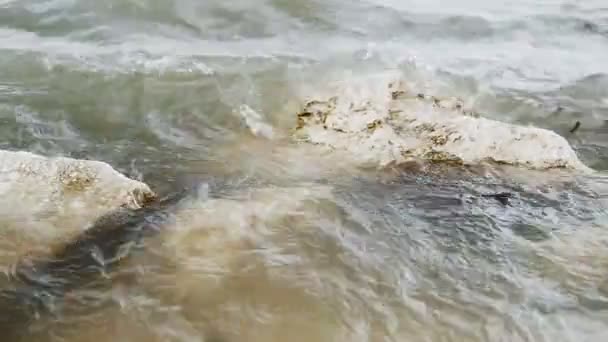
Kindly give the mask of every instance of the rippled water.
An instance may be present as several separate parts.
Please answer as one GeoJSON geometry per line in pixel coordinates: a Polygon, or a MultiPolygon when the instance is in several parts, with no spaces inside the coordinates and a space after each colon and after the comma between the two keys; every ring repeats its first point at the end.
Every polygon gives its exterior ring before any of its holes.
{"type": "MultiPolygon", "coordinates": [[[[606,200],[608,183],[603,175],[608,166],[608,5],[603,1],[459,1],[227,0],[223,1],[165,0],[21,0],[0,0],[0,148],[105,161],[125,174],[142,180],[162,195],[183,187],[197,188],[176,208],[171,208],[159,234],[146,238],[138,252],[94,285],[72,290],[53,312],[23,327],[18,320],[6,329],[21,332],[23,341],[604,341],[608,336],[608,244],[606,200]],[[585,164],[599,172],[589,175],[490,167],[484,171],[438,169],[427,172],[406,168],[374,170],[356,168],[311,146],[298,145],[287,138],[304,95],[331,80],[344,80],[379,73],[396,69],[421,92],[460,97],[486,117],[513,123],[547,128],[565,136],[585,164]],[[481,194],[508,191],[514,195],[508,206],[481,194]],[[577,132],[569,133],[576,120],[582,124],[577,132]]],[[[6,271],[23,255],[45,251],[68,232],[80,230],[69,219],[64,226],[1,219],[0,258],[6,271]]],[[[5,304],[0,313],[15,309],[5,304]]]]}

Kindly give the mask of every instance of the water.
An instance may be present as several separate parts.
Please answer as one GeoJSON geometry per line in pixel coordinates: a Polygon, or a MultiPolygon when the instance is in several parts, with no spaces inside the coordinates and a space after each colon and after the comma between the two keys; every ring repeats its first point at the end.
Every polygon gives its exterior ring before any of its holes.
{"type": "MultiPolygon", "coordinates": [[[[200,190],[188,196],[157,235],[144,239],[142,249],[95,286],[72,290],[58,309],[19,331],[30,341],[604,341],[608,333],[608,243],[606,206],[608,157],[608,9],[604,1],[463,1],[459,2],[375,0],[361,1],[241,1],[82,0],[24,1],[1,0],[0,9],[0,148],[104,161],[128,176],[144,181],[160,195],[185,186],[200,190]],[[388,70],[399,73],[416,91],[444,97],[457,96],[482,116],[506,122],[549,129],[565,137],[584,163],[598,172],[588,175],[557,171],[526,171],[516,167],[483,166],[482,171],[448,167],[371,169],[355,167],[339,154],[289,140],[305,96],[336,80],[348,85],[350,80],[382,74],[388,70]],[[514,194],[508,206],[480,195],[503,190],[514,194]],[[568,132],[578,120],[582,126],[574,133],[568,132]]],[[[25,255],[46,252],[93,215],[86,206],[55,217],[24,221],[1,218],[0,259],[6,272],[25,255]]],[[[363,97],[386,85],[371,82],[359,90],[363,97]]],[[[16,204],[9,209],[27,217],[30,207],[16,204]]]]}

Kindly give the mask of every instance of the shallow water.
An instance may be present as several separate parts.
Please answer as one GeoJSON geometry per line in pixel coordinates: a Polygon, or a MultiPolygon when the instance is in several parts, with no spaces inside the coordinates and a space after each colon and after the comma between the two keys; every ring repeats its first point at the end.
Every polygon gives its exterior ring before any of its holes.
{"type": "MultiPolygon", "coordinates": [[[[0,0],[0,148],[105,161],[123,173],[146,182],[161,195],[185,186],[199,188],[172,212],[161,233],[145,239],[141,249],[98,285],[70,292],[61,309],[21,330],[24,341],[604,341],[608,334],[608,244],[606,208],[608,153],[608,8],[603,1],[466,1],[462,2],[374,0],[364,1],[232,1],[88,0],[22,1],[0,0]],[[534,172],[508,167],[465,170],[391,168],[379,171],[353,167],[339,157],[287,139],[305,95],[332,80],[344,81],[383,73],[388,70],[399,72],[418,92],[459,97],[483,116],[507,122],[550,129],[566,137],[584,163],[599,172],[588,176],[555,171],[534,172]],[[514,193],[508,207],[481,194],[503,191],[514,193]],[[578,120],[582,126],[574,133],[568,132],[578,120]]],[[[43,253],[79,220],[66,220],[64,228],[44,222],[15,222],[4,216],[0,236],[0,258],[6,271],[25,253],[43,253]]],[[[383,85],[370,82],[369,92],[383,85]]]]}

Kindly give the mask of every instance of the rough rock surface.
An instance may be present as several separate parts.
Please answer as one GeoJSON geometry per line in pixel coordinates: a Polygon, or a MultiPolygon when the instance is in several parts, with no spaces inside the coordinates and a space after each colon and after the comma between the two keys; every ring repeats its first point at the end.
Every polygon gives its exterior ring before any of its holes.
{"type": "Polygon", "coordinates": [[[87,160],[81,160],[63,157],[46,157],[27,152],[0,151],[0,214],[7,225],[30,224],[38,225],[51,224],[55,226],[72,226],[77,227],[94,219],[112,209],[121,206],[135,208],[154,198],[155,194],[146,184],[126,177],[104,162],[87,160]]]}
{"type": "Polygon", "coordinates": [[[294,136],[306,142],[322,145],[334,150],[346,151],[358,162],[379,166],[395,163],[401,163],[415,158],[469,165],[487,162],[515,165],[535,169],[565,168],[588,172],[592,171],[580,161],[575,152],[564,138],[551,131],[539,128],[520,126],[483,118],[465,109],[463,102],[456,98],[442,99],[410,91],[399,79],[388,80],[379,87],[372,87],[364,82],[337,83],[307,101],[298,116],[298,122],[294,136]]]}

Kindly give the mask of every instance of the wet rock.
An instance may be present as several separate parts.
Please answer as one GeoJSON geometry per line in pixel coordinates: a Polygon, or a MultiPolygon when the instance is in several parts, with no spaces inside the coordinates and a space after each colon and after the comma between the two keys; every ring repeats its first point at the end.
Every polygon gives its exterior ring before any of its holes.
{"type": "Polygon", "coordinates": [[[323,146],[331,150],[345,151],[357,162],[383,167],[393,163],[401,163],[418,158],[439,162],[446,161],[463,165],[473,165],[486,162],[511,165],[540,170],[557,168],[589,172],[593,171],[581,162],[575,152],[564,138],[554,132],[536,127],[520,126],[479,117],[458,98],[445,98],[413,93],[406,88],[404,80],[394,80],[395,75],[389,75],[384,78],[363,79],[331,84],[305,103],[298,117],[298,123],[293,136],[302,141],[323,146]]]}
{"type": "Polygon", "coordinates": [[[156,195],[146,184],[129,178],[120,173],[104,162],[63,157],[47,157],[28,152],[0,151],[0,214],[7,225],[14,225],[17,221],[23,226],[45,223],[57,227],[72,226],[79,230],[81,226],[118,207],[138,208],[155,199],[156,195]]]}

